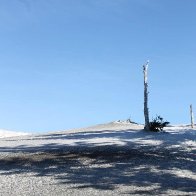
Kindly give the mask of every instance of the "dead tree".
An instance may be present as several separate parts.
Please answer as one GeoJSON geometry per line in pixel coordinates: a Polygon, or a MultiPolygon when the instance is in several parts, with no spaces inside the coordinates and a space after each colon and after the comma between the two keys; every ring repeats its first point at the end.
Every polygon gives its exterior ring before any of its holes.
{"type": "Polygon", "coordinates": [[[190,109],[191,123],[191,127],[194,128],[194,118],[193,111],[192,104],[190,105],[190,109]]]}
{"type": "Polygon", "coordinates": [[[143,65],[144,81],[144,110],[145,126],[145,130],[149,131],[150,129],[149,116],[148,101],[148,86],[147,77],[147,73],[149,61],[146,61],[148,62],[144,65],[143,65]]]}

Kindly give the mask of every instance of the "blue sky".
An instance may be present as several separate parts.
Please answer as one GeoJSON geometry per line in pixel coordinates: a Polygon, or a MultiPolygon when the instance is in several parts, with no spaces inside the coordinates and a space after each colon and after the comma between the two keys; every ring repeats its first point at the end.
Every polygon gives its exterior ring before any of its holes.
{"type": "Polygon", "coordinates": [[[131,117],[132,120],[140,123],[144,123],[143,112],[143,77],[142,66],[149,58],[150,62],[149,69],[149,100],[150,118],[155,117],[158,113],[173,124],[189,123],[189,105],[192,103],[196,113],[196,93],[195,89],[196,57],[195,53],[196,49],[196,14],[195,10],[196,0],[92,0],[0,0],[0,128],[4,129],[35,132],[61,130],[92,125],[131,117]]]}

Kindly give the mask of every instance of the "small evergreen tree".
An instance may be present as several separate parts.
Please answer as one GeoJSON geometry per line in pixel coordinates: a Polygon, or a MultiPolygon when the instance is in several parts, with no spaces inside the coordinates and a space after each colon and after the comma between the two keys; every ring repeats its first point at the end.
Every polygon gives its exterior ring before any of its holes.
{"type": "Polygon", "coordinates": [[[157,132],[162,131],[164,127],[165,127],[171,123],[167,121],[164,121],[162,117],[160,116],[156,116],[156,118],[152,119],[153,120],[149,123],[150,129],[150,131],[157,132]]]}

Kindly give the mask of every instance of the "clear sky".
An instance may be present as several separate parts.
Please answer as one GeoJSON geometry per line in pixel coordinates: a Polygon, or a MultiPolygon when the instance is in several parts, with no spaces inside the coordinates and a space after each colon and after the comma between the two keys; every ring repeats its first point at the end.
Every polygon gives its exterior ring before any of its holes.
{"type": "Polygon", "coordinates": [[[158,114],[173,124],[189,123],[189,106],[192,102],[196,114],[196,93],[195,89],[196,79],[196,1],[191,0],[56,0],[0,0],[0,128],[10,130],[36,132],[68,129],[87,126],[131,117],[132,120],[140,123],[144,123],[143,112],[143,76],[142,65],[149,59],[149,99],[150,119],[158,114]]]}

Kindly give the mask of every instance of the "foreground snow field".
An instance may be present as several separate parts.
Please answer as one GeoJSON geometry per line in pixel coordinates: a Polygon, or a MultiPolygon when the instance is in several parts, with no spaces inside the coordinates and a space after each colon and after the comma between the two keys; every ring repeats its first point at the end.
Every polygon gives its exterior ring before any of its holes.
{"type": "Polygon", "coordinates": [[[34,135],[0,138],[0,195],[196,195],[196,166],[195,158],[196,146],[196,131],[187,126],[178,126],[166,128],[164,132],[158,133],[151,133],[143,131],[143,126],[141,125],[123,122],[114,122],[107,124],[99,125],[92,127],[67,131],[56,132],[40,135],[34,135]]]}

